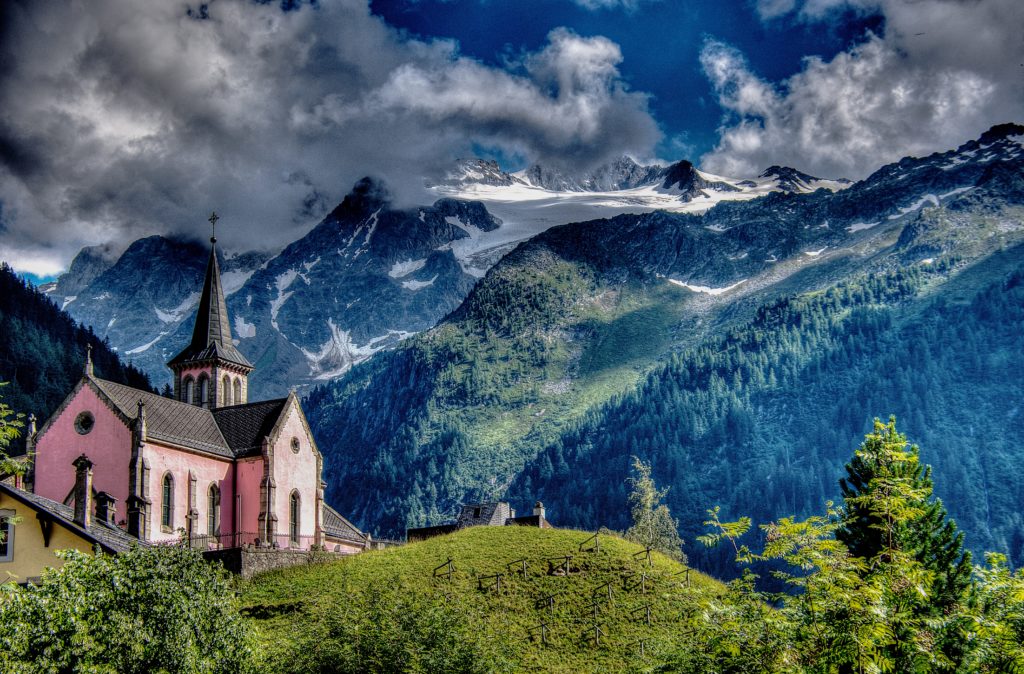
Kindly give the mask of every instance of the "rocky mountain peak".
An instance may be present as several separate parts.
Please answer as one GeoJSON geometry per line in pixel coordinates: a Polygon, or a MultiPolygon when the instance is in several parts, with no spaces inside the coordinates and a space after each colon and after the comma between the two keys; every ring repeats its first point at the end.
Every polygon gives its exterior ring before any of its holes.
{"type": "Polygon", "coordinates": [[[383,207],[391,201],[391,194],[386,184],[381,180],[370,176],[366,176],[355,183],[351,191],[345,197],[340,205],[329,215],[337,220],[342,220],[361,217],[369,214],[383,207]]]}

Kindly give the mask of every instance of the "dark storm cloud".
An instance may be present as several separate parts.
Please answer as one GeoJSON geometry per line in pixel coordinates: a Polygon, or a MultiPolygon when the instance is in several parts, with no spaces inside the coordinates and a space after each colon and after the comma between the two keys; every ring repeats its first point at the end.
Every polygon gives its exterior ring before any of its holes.
{"type": "Polygon", "coordinates": [[[411,40],[369,13],[365,0],[334,0],[284,13],[278,5],[225,0],[208,3],[206,11],[172,2],[138,3],[127,0],[94,0],[84,3],[33,0],[7,3],[1,28],[0,62],[7,64],[0,78],[0,194],[9,228],[0,242],[0,255],[36,272],[53,272],[82,245],[167,230],[198,235],[205,226],[204,214],[215,207],[224,217],[220,238],[230,247],[278,246],[294,238],[337,201],[360,176],[376,173],[390,180],[400,198],[416,200],[423,176],[470,152],[473,142],[499,147],[533,161],[594,163],[623,153],[649,154],[661,135],[647,108],[647,97],[627,90],[616,69],[622,57],[616,44],[602,38],[582,38],[565,29],[552,32],[547,46],[499,70],[462,56],[453,42],[411,40]]]}

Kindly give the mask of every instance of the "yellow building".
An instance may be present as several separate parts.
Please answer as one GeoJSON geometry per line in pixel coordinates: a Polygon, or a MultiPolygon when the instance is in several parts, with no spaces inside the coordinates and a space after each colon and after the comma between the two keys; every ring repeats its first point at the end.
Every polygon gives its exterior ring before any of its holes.
{"type": "Polygon", "coordinates": [[[117,526],[113,519],[116,512],[113,500],[103,492],[94,495],[91,485],[91,463],[82,457],[76,463],[77,479],[71,507],[0,482],[0,583],[7,582],[25,583],[37,580],[45,567],[60,567],[64,562],[54,554],[57,550],[74,549],[91,553],[98,547],[108,555],[124,551],[140,542],[117,526]]]}

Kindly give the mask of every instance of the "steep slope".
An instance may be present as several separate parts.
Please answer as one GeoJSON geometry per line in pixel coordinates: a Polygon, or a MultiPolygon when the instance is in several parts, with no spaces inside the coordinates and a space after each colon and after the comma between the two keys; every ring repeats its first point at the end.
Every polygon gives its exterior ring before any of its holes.
{"type": "Polygon", "coordinates": [[[86,346],[91,345],[95,372],[101,377],[140,388],[150,389],[149,381],[143,373],[129,365],[124,365],[109,347],[89,329],[79,325],[42,293],[17,276],[7,265],[0,266],[0,381],[11,382],[0,393],[5,403],[17,412],[44,420],[53,412],[81,376],[86,356],[86,346]]]}
{"type": "MultiPolygon", "coordinates": [[[[309,395],[307,410],[326,460],[329,500],[369,528],[395,535],[407,525],[439,521],[463,498],[504,493],[513,482],[515,497],[529,500],[529,490],[544,490],[547,500],[576,504],[588,490],[585,478],[572,483],[573,497],[533,476],[538,448],[559,444],[604,403],[642,381],[668,353],[716,343],[725,330],[742,328],[781,298],[821,291],[871,272],[884,273],[956,254],[962,262],[937,266],[926,292],[948,293],[967,268],[1001,279],[995,260],[1000,246],[1014,246],[1023,237],[1015,176],[1021,173],[1020,147],[1011,128],[985,141],[987,153],[979,153],[977,141],[957,151],[901,162],[840,193],[774,194],[754,202],[722,204],[701,216],[658,213],[556,227],[522,245],[491,270],[457,311],[439,326],[309,395]],[[972,195],[988,191],[980,206],[972,195]]],[[[570,508],[574,523],[589,526],[616,519],[597,499],[580,511],[570,508]]],[[[668,434],[694,412],[683,409],[659,419],[668,434]]],[[[605,471],[601,489],[625,478],[625,470],[605,471]]],[[[628,443],[608,451],[625,463],[631,450],[628,443]]],[[[892,310],[899,316],[919,304],[909,298],[892,310]]],[[[824,479],[816,495],[829,493],[834,479],[824,479]]],[[[686,516],[700,518],[707,503],[700,503],[686,516]]],[[[722,444],[732,439],[714,434],[722,444]]]]}
{"type": "MultiPolygon", "coordinates": [[[[198,301],[208,253],[208,244],[160,236],[151,236],[134,242],[113,262],[107,261],[106,268],[94,275],[102,266],[92,262],[95,256],[90,249],[83,250],[65,275],[61,276],[49,296],[62,305],[74,319],[89,326],[117,352],[147,374],[159,385],[171,381],[165,364],[189,339],[195,306],[198,301]],[[83,256],[87,264],[79,264],[83,256]]],[[[267,258],[266,254],[250,253],[221,259],[225,293],[235,292],[267,258]]]]}

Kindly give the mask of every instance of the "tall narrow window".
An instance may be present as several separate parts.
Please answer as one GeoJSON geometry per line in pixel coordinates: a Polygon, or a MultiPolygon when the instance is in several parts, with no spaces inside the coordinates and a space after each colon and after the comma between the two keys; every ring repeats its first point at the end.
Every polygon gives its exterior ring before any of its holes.
{"type": "Polygon", "coordinates": [[[227,375],[224,375],[222,382],[222,392],[221,396],[223,401],[223,406],[228,406],[232,404],[232,395],[230,379],[227,375]]]}
{"type": "Polygon", "coordinates": [[[212,537],[220,535],[220,490],[216,484],[211,484],[209,489],[208,502],[208,535],[212,537]]]}
{"type": "Polygon", "coordinates": [[[0,562],[9,562],[13,560],[14,539],[15,527],[11,525],[11,520],[15,515],[15,511],[11,510],[0,510],[0,562]]]}
{"type": "Polygon", "coordinates": [[[203,406],[206,406],[209,400],[209,378],[204,374],[198,378],[197,400],[196,404],[203,406]]]}
{"type": "Polygon", "coordinates": [[[162,487],[161,520],[161,528],[170,529],[173,527],[173,478],[169,472],[163,476],[162,487]]]}
{"type": "Polygon", "coordinates": [[[241,379],[235,377],[233,385],[234,395],[234,404],[243,404],[242,395],[241,379]]]}
{"type": "Polygon", "coordinates": [[[194,403],[194,381],[192,377],[187,377],[184,381],[182,387],[182,394],[181,401],[188,403],[194,403]]]}
{"type": "Polygon", "coordinates": [[[299,541],[300,521],[300,498],[297,491],[292,491],[290,498],[290,508],[289,529],[290,541],[292,545],[298,545],[299,541]]]}

